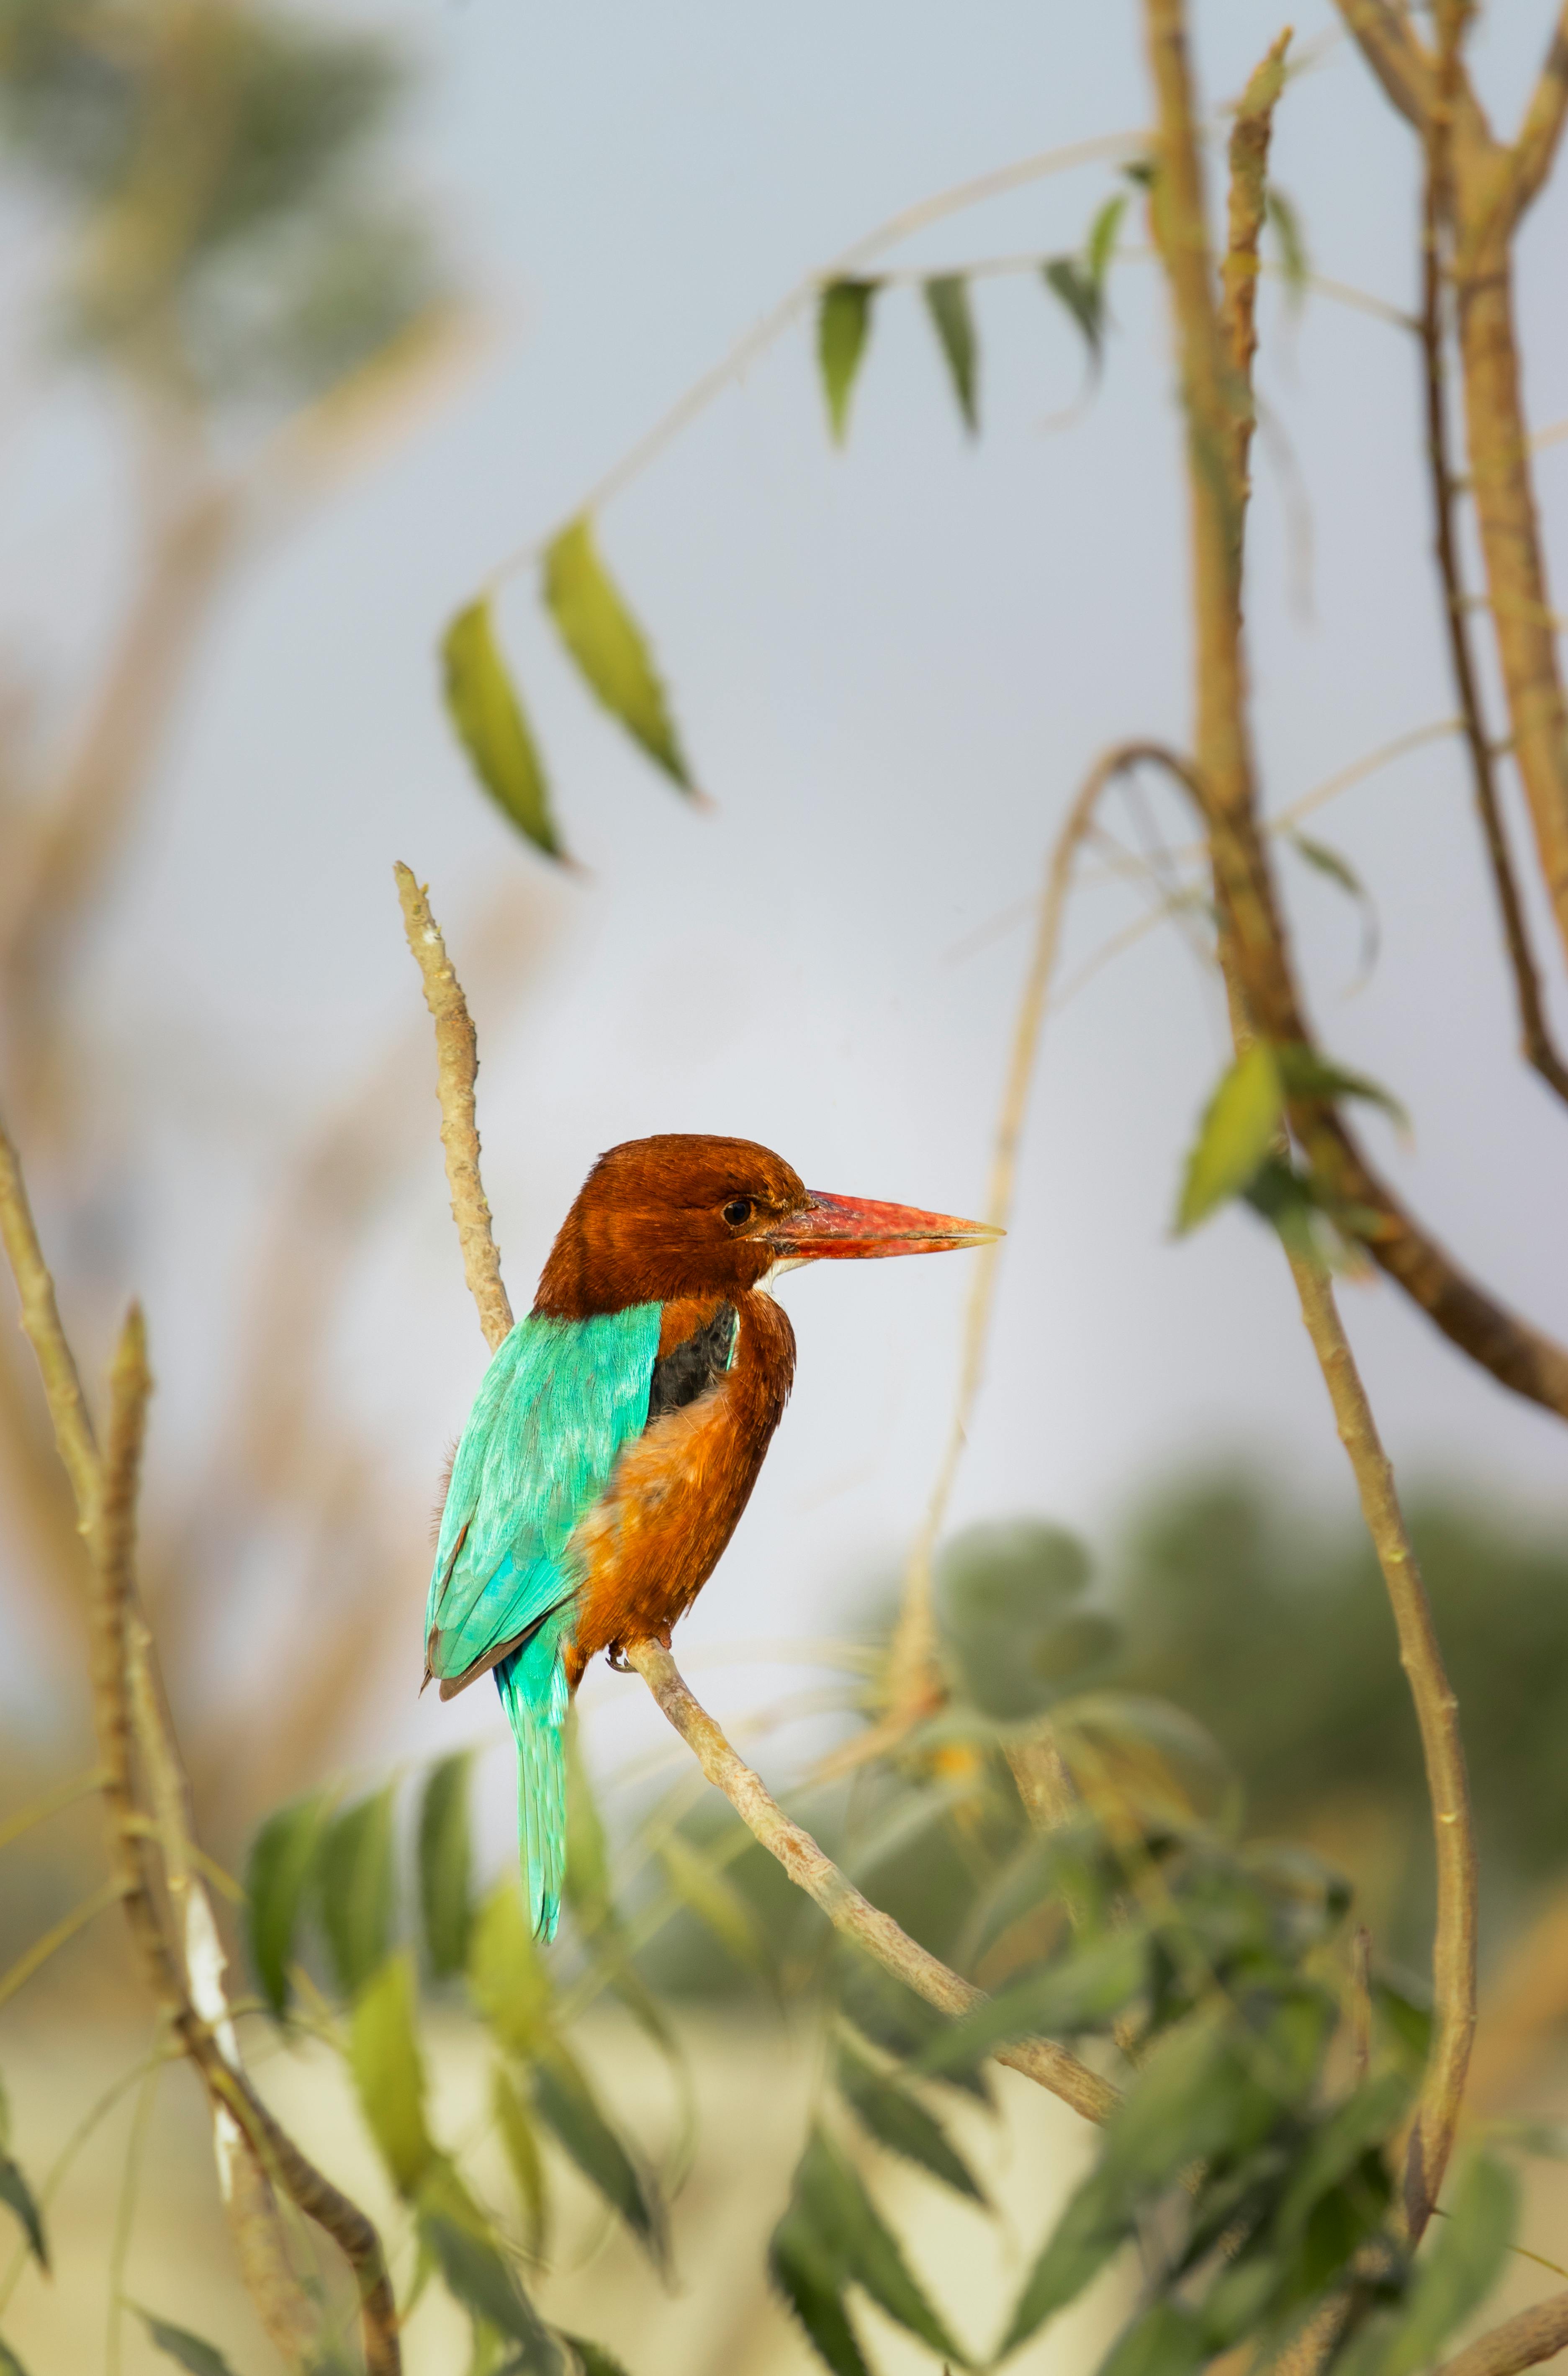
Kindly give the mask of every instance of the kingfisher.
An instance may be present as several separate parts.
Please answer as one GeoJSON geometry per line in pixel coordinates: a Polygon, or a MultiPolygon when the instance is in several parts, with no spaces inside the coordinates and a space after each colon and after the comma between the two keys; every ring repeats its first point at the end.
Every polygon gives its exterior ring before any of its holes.
{"type": "Polygon", "coordinates": [[[563,1732],[571,1698],[596,1654],[621,1667],[628,1645],[670,1636],[717,1564],[742,1514],[791,1389],[797,1348],[790,1321],[769,1290],[779,1273],[814,1260],[915,1254],[982,1244],[1002,1231],[951,1216],[807,1190],[793,1168],[766,1147],[742,1138],[668,1134],[618,1145],[596,1161],[550,1250],[533,1307],[495,1350],[460,1438],[442,1512],[425,1623],[426,1675],[445,1701],[493,1671],[518,1752],[519,1858],[535,1935],[548,1942],[557,1928],[565,1857],[565,1779],[563,1732]]]}

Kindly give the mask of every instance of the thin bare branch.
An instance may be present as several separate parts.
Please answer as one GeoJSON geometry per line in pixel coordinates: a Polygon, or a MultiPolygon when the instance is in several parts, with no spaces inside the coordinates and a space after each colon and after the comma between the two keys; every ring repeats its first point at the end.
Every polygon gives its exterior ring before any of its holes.
{"type": "Polygon", "coordinates": [[[427,1004],[435,1025],[441,1133],[454,1219],[457,1229],[467,1283],[474,1300],[485,1337],[493,1353],[514,1325],[480,1170],[480,1138],[475,1117],[475,1082],[479,1063],[475,1030],[426,893],[407,866],[398,861],[395,870],[409,945],[421,969],[427,1004]]]}
{"type": "Polygon", "coordinates": [[[1568,114],[1568,0],[1564,0],[1553,31],[1550,43],[1512,151],[1507,200],[1510,220],[1515,222],[1530,206],[1550,172],[1568,114]]]}
{"type": "MultiPolygon", "coordinates": [[[[951,2015],[962,2014],[982,2001],[983,1993],[943,1964],[861,1894],[807,1832],[785,1814],[754,1771],[746,1765],[686,1686],[670,1653],[656,1643],[627,1646],[627,1661],[637,1669],[666,1717],[693,1751],[708,1780],[722,1790],[756,1839],[825,1912],[835,1928],[930,2003],[951,2015]]],[[[1104,2121],[1122,2099],[1114,2087],[1054,2042],[1035,2037],[998,2050],[997,2059],[1034,2080],[1089,2121],[1104,2121]]]]}
{"type": "Polygon", "coordinates": [[[1229,148],[1229,186],[1227,249],[1221,270],[1222,324],[1233,365],[1244,386],[1245,398],[1238,400],[1233,425],[1232,473],[1238,485],[1246,488],[1255,410],[1252,396],[1252,365],[1256,345],[1255,311],[1261,235],[1265,217],[1267,166],[1274,111],[1285,85],[1285,57],[1292,35],[1289,28],[1276,39],[1250,77],[1237,109],[1229,148]]]}
{"type": "Polygon", "coordinates": [[[1568,2292],[1563,2292],[1520,2312],[1481,2336],[1439,2368],[1436,2376],[1510,2376],[1550,2358],[1568,2346],[1568,2292]]]}
{"type": "Polygon", "coordinates": [[[99,1486],[99,1463],[95,1440],[74,1356],[61,1324],[52,1276],[42,1255],[16,1150],[0,1124],[0,1234],[20,1298],[22,1325],[34,1352],[42,1376],[59,1453],[77,1501],[80,1529],[85,1533],[95,1516],[99,1486]]]}
{"type": "Polygon", "coordinates": [[[1427,124],[1433,102],[1433,76],[1431,61],[1411,29],[1407,14],[1389,0],[1337,0],[1340,14],[1393,105],[1420,131],[1427,124]]]}

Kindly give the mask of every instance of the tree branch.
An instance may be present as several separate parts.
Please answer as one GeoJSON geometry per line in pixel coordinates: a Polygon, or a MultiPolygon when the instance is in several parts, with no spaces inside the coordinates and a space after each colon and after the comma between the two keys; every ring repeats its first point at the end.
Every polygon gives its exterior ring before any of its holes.
{"type": "Polygon", "coordinates": [[[1437,2376],[1516,2376],[1518,2371],[1545,2361],[1568,2346],[1568,2291],[1523,2311],[1473,2342],[1437,2370],[1437,2376]]]}
{"type": "Polygon", "coordinates": [[[1508,220],[1511,226],[1527,209],[1548,177],[1568,113],[1568,0],[1563,2],[1544,62],[1511,154],[1507,200],[1508,220]]]}
{"type": "Polygon", "coordinates": [[[1229,182],[1227,250],[1221,269],[1221,317],[1225,341],[1247,395],[1233,425],[1232,475],[1238,487],[1245,492],[1256,407],[1252,398],[1252,366],[1256,345],[1255,313],[1260,240],[1265,216],[1267,164],[1275,108],[1284,87],[1286,53],[1292,35],[1289,28],[1278,36],[1250,77],[1237,109],[1229,148],[1229,182]]]}
{"type": "MultiPolygon", "coordinates": [[[[984,1999],[982,1992],[938,1960],[860,1893],[809,1834],[784,1813],[754,1771],[746,1765],[686,1686],[669,1651],[652,1641],[627,1646],[627,1662],[636,1667],[671,1725],[688,1743],[708,1780],[722,1790],[759,1843],[778,1860],[791,1880],[819,1906],[838,1930],[927,2002],[950,2015],[961,2015],[984,1999]]],[[[998,2049],[996,2059],[1024,2073],[1091,2121],[1104,2121],[1122,2101],[1118,2091],[1060,2045],[1043,2038],[1030,2038],[998,2049]]]]}
{"type": "Polygon", "coordinates": [[[513,1315],[505,1287],[480,1169],[480,1140],[475,1116],[475,1082],[478,1067],[477,1039],[462,992],[425,894],[410,869],[399,861],[395,868],[407,939],[421,970],[427,1004],[435,1025],[441,1134],[454,1219],[457,1229],[466,1281],[474,1299],[487,1343],[493,1352],[513,1328],[513,1315]]]}
{"type": "Polygon", "coordinates": [[[1337,0],[1340,14],[1392,104],[1419,130],[1424,130],[1433,104],[1433,77],[1431,60],[1410,28],[1407,16],[1384,0],[1337,0]]]}

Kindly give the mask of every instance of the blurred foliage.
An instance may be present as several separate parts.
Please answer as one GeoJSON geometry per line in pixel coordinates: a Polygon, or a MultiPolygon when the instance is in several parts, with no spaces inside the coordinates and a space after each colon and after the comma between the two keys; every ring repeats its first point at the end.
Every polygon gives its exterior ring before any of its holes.
{"type": "Polygon", "coordinates": [[[102,356],[185,402],[284,401],[317,394],[384,348],[436,294],[437,272],[427,233],[410,208],[389,196],[382,166],[385,136],[406,76],[382,37],[324,23],[307,12],[208,0],[6,0],[0,21],[0,139],[12,168],[24,170],[61,215],[73,248],[56,308],[58,333],[71,350],[102,356]]]}

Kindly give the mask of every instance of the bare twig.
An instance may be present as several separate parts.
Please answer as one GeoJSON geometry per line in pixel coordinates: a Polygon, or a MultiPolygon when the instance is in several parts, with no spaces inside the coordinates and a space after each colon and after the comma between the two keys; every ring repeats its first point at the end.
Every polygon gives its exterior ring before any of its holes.
{"type": "MultiPolygon", "coordinates": [[[[982,1992],[950,1970],[862,1895],[805,1831],[784,1813],[754,1770],[746,1765],[686,1686],[670,1653],[655,1643],[628,1645],[627,1660],[636,1668],[671,1725],[689,1744],[710,1782],[722,1790],[753,1834],[838,1930],[925,2001],[951,2015],[962,2014],[984,2000],[982,1992]]],[[[1121,2101],[1117,2089],[1053,2041],[1034,2037],[997,2050],[997,2059],[1034,2080],[1090,2121],[1104,2121],[1121,2101]]]]}
{"type": "Polygon", "coordinates": [[[1481,2336],[1440,2367],[1436,2376],[1510,2376],[1550,2358],[1568,2346],[1568,2291],[1519,2312],[1481,2336]]]}
{"type": "Polygon", "coordinates": [[[1252,396],[1252,364],[1256,344],[1255,308],[1260,241],[1265,216],[1266,175],[1274,111],[1285,84],[1285,56],[1292,35],[1289,28],[1278,36],[1250,77],[1238,107],[1229,144],[1229,238],[1221,273],[1223,326],[1233,365],[1244,387],[1236,404],[1230,467],[1237,485],[1246,487],[1255,410],[1252,396]]]}
{"type": "Polygon", "coordinates": [[[77,1500],[79,1527],[85,1534],[95,1517],[100,1478],[97,1447],[75,1360],[60,1321],[53,1278],[43,1258],[18,1159],[8,1135],[0,1127],[0,1234],[20,1298],[22,1326],[32,1348],[41,1372],[59,1454],[77,1500]]]}
{"type": "Polygon", "coordinates": [[[398,862],[395,870],[409,945],[420,967],[427,1004],[435,1025],[442,1139],[454,1218],[457,1229],[466,1278],[492,1352],[496,1349],[514,1326],[480,1170],[480,1139],[475,1118],[474,1085],[479,1063],[475,1028],[426,895],[407,865],[398,862]]]}

